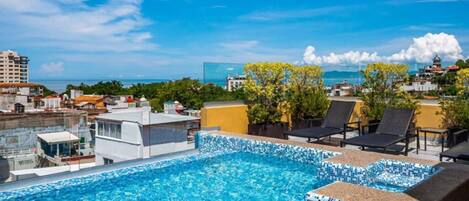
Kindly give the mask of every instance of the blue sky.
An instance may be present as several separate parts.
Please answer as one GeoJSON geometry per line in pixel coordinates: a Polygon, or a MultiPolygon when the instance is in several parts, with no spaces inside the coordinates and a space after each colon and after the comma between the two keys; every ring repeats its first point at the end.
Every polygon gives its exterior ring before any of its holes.
{"type": "Polygon", "coordinates": [[[0,50],[12,49],[31,58],[31,79],[174,79],[186,76],[202,78],[202,62],[235,62],[280,61],[321,65],[326,70],[356,70],[357,66],[376,61],[410,63],[427,63],[437,52],[447,63],[469,56],[469,2],[453,0],[332,1],[287,0],[283,1],[263,0],[238,0],[234,1],[206,0],[61,0],[1,0],[0,8],[0,50]]]}

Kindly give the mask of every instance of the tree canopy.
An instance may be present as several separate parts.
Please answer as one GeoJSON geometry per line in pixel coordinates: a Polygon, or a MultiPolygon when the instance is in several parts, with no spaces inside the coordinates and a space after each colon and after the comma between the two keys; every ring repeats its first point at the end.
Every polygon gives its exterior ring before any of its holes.
{"type": "Polygon", "coordinates": [[[76,89],[81,90],[86,94],[113,95],[132,95],[135,97],[140,97],[145,96],[150,102],[150,104],[155,111],[162,111],[164,101],[178,101],[186,107],[188,108],[199,109],[202,107],[204,102],[215,101],[222,101],[244,99],[243,88],[231,92],[224,90],[222,87],[211,84],[203,84],[196,80],[188,78],[183,78],[183,79],[167,82],[144,84],[136,84],[129,87],[124,87],[120,81],[102,81],[92,85],[81,84],[76,86],[74,85],[68,85],[65,93],[69,94],[71,89],[76,89]]]}

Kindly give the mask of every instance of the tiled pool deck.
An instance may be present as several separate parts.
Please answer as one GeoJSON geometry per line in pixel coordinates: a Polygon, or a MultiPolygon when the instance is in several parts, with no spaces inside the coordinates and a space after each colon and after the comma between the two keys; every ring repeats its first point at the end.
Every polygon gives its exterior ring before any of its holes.
{"type": "MultiPolygon", "coordinates": [[[[429,160],[403,156],[401,155],[392,155],[348,149],[326,145],[302,142],[293,140],[287,140],[241,134],[221,132],[217,131],[210,134],[229,136],[260,141],[264,141],[273,143],[291,145],[302,147],[311,148],[340,153],[340,154],[325,159],[326,164],[347,166],[353,168],[359,172],[373,166],[379,166],[375,164],[384,164],[388,161],[399,161],[403,164],[409,163],[420,164],[424,166],[432,166],[437,164],[440,162],[433,160],[429,160]]],[[[343,181],[338,181],[308,193],[308,200],[321,201],[334,201],[338,200],[342,201],[369,200],[397,200],[404,201],[416,200],[415,198],[403,193],[391,192],[368,187],[362,185],[347,183],[343,181]]],[[[350,181],[353,183],[360,183],[360,181],[350,181]]]]}

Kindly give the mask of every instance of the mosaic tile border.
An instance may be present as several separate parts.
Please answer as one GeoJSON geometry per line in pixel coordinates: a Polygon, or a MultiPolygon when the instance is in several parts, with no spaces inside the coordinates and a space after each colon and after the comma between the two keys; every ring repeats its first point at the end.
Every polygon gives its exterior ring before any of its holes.
{"type": "Polygon", "coordinates": [[[340,154],[341,153],[317,149],[285,144],[278,144],[266,141],[251,140],[247,139],[222,135],[215,135],[204,132],[199,132],[196,136],[196,148],[202,153],[206,153],[224,151],[240,151],[253,153],[263,155],[274,156],[291,160],[304,163],[314,163],[312,164],[320,163],[326,159],[340,154]]]}
{"type": "Polygon", "coordinates": [[[340,155],[342,153],[328,151],[317,149],[285,144],[279,144],[266,141],[253,140],[234,136],[223,135],[219,135],[207,132],[199,132],[196,136],[196,147],[202,152],[225,151],[242,151],[265,155],[271,155],[300,162],[312,163],[318,165],[320,177],[332,181],[340,181],[349,183],[362,185],[378,189],[394,192],[402,192],[429,177],[439,171],[439,169],[430,165],[426,165],[393,160],[387,160],[383,159],[371,164],[367,167],[359,167],[346,164],[333,163],[324,159],[340,155]]]}

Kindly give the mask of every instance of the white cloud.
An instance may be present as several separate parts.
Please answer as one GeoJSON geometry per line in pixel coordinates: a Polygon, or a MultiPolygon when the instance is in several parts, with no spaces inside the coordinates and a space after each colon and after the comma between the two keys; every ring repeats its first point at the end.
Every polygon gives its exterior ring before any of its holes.
{"type": "Polygon", "coordinates": [[[359,64],[382,61],[387,62],[408,62],[427,63],[431,61],[435,54],[437,54],[445,61],[454,61],[458,59],[463,58],[462,54],[462,50],[455,36],[450,34],[442,33],[436,34],[428,33],[421,37],[415,38],[408,48],[400,51],[389,56],[381,56],[376,52],[368,53],[370,52],[350,51],[342,54],[332,53],[322,56],[316,55],[315,51],[316,49],[312,46],[308,46],[305,51],[303,57],[303,61],[308,64],[325,65],[359,64]]]}
{"type": "Polygon", "coordinates": [[[344,10],[344,8],[339,6],[332,6],[330,7],[326,7],[310,9],[294,10],[269,11],[259,11],[247,14],[247,15],[240,16],[240,19],[244,20],[253,21],[267,21],[282,20],[300,18],[308,18],[325,15],[329,14],[333,12],[336,12],[344,10]]]}
{"type": "Polygon", "coordinates": [[[64,63],[62,62],[53,62],[49,63],[43,64],[40,66],[40,70],[42,73],[46,73],[46,75],[59,75],[63,73],[64,69],[64,63]]]}
{"type": "Polygon", "coordinates": [[[455,36],[444,33],[437,34],[427,33],[425,36],[413,39],[413,43],[406,50],[402,50],[398,53],[393,54],[389,59],[393,61],[415,61],[419,63],[430,62],[433,56],[437,54],[445,60],[454,61],[462,57],[462,50],[455,36]]]}
{"type": "Polygon", "coordinates": [[[111,0],[106,3],[95,6],[90,6],[86,4],[85,0],[68,0],[64,1],[52,0],[2,0],[0,3],[0,22],[3,26],[0,27],[0,37],[7,43],[8,36],[14,32],[16,35],[15,39],[28,47],[34,46],[39,47],[49,47],[69,50],[92,51],[110,51],[119,52],[144,50],[153,48],[157,46],[149,41],[152,37],[150,33],[142,30],[143,27],[148,24],[147,19],[143,18],[140,12],[141,0],[111,0]]]}

